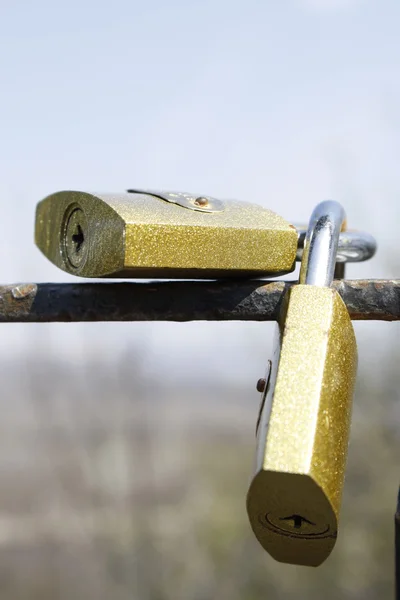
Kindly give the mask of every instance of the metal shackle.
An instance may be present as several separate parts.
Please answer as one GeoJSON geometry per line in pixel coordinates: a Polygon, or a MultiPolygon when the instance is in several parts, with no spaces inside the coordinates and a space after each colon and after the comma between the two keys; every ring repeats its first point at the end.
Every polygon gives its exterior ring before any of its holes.
{"type": "Polygon", "coordinates": [[[311,216],[304,243],[304,247],[299,279],[299,283],[321,287],[327,287],[331,286],[333,280],[337,256],[340,232],[346,217],[343,207],[336,201],[328,200],[320,203],[316,206],[311,216]]]}
{"type": "MultiPolygon", "coordinates": [[[[339,238],[338,250],[336,263],[354,263],[368,260],[374,256],[377,246],[376,241],[372,235],[364,231],[341,231],[339,238]]],[[[295,226],[298,232],[298,248],[296,256],[296,260],[301,262],[303,254],[304,242],[307,231],[306,227],[295,226]]]]}

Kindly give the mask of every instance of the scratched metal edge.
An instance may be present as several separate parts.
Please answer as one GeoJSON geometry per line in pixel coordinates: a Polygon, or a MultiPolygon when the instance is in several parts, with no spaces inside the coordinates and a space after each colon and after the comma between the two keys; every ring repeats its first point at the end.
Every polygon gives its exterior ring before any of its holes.
{"type": "MultiPolygon", "coordinates": [[[[173,321],[180,322],[201,320],[218,321],[230,320],[257,321],[273,321],[277,319],[285,290],[297,282],[251,280],[221,281],[178,281],[139,283],[135,282],[113,283],[32,283],[4,285],[0,286],[0,322],[71,322],[94,321],[173,321]]],[[[353,320],[380,320],[389,321],[400,320],[400,280],[346,280],[333,283],[342,297],[353,320]]]]}

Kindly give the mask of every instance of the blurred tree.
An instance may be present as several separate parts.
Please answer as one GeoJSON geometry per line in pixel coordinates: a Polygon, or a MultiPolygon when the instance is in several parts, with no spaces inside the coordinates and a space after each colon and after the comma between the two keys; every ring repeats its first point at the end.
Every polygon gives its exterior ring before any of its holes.
{"type": "Polygon", "coordinates": [[[354,409],[349,459],[338,542],[330,558],[318,570],[278,564],[265,553],[252,535],[244,506],[253,458],[257,395],[226,382],[215,382],[187,389],[142,379],[140,358],[133,356],[119,364],[89,362],[83,366],[25,357],[18,365],[3,363],[0,368],[3,383],[0,458],[0,597],[21,600],[91,599],[186,600],[238,600],[318,598],[363,600],[393,596],[393,516],[398,478],[399,414],[397,372],[398,357],[391,354],[384,377],[377,386],[372,374],[361,367],[354,409]]]}

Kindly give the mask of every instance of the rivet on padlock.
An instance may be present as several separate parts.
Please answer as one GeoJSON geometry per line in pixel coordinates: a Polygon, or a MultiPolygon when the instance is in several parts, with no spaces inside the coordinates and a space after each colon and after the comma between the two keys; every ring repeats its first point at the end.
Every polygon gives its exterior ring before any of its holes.
{"type": "Polygon", "coordinates": [[[356,376],[357,356],[356,340],[348,311],[338,292],[330,286],[333,278],[340,229],[345,216],[342,208],[337,202],[327,201],[317,206],[312,215],[306,237],[299,284],[292,287],[284,301],[279,321],[271,372],[262,394],[257,436],[256,471],[248,492],[247,509],[253,531],[264,548],[278,561],[302,565],[317,566],[328,557],[336,541],[339,515],[347,452],[353,390],[356,376]]]}

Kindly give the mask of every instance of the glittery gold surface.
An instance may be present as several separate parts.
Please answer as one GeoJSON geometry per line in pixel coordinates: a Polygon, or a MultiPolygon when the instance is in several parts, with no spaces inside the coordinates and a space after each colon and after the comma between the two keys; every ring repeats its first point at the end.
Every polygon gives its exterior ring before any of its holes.
{"type": "Polygon", "coordinates": [[[289,304],[283,307],[269,394],[260,423],[258,445],[256,473],[248,492],[248,512],[254,532],[265,549],[278,561],[316,566],[326,559],[335,543],[347,454],[352,398],[356,374],[357,352],[353,328],[346,308],[338,293],[333,289],[298,284],[290,291],[289,304]],[[279,357],[279,346],[282,339],[279,357]]]}
{"type": "Polygon", "coordinates": [[[141,194],[89,194],[81,192],[60,192],[44,199],[37,207],[35,240],[42,252],[59,267],[75,274],[87,277],[185,277],[208,278],[219,276],[252,275],[289,272],[293,269],[297,247],[297,232],[290,224],[273,212],[257,205],[235,201],[225,201],[225,211],[216,213],[206,213],[187,209],[149,195],[141,194]],[[73,204],[84,212],[88,229],[85,233],[87,259],[77,268],[72,267],[63,250],[64,216],[73,204]]]}

